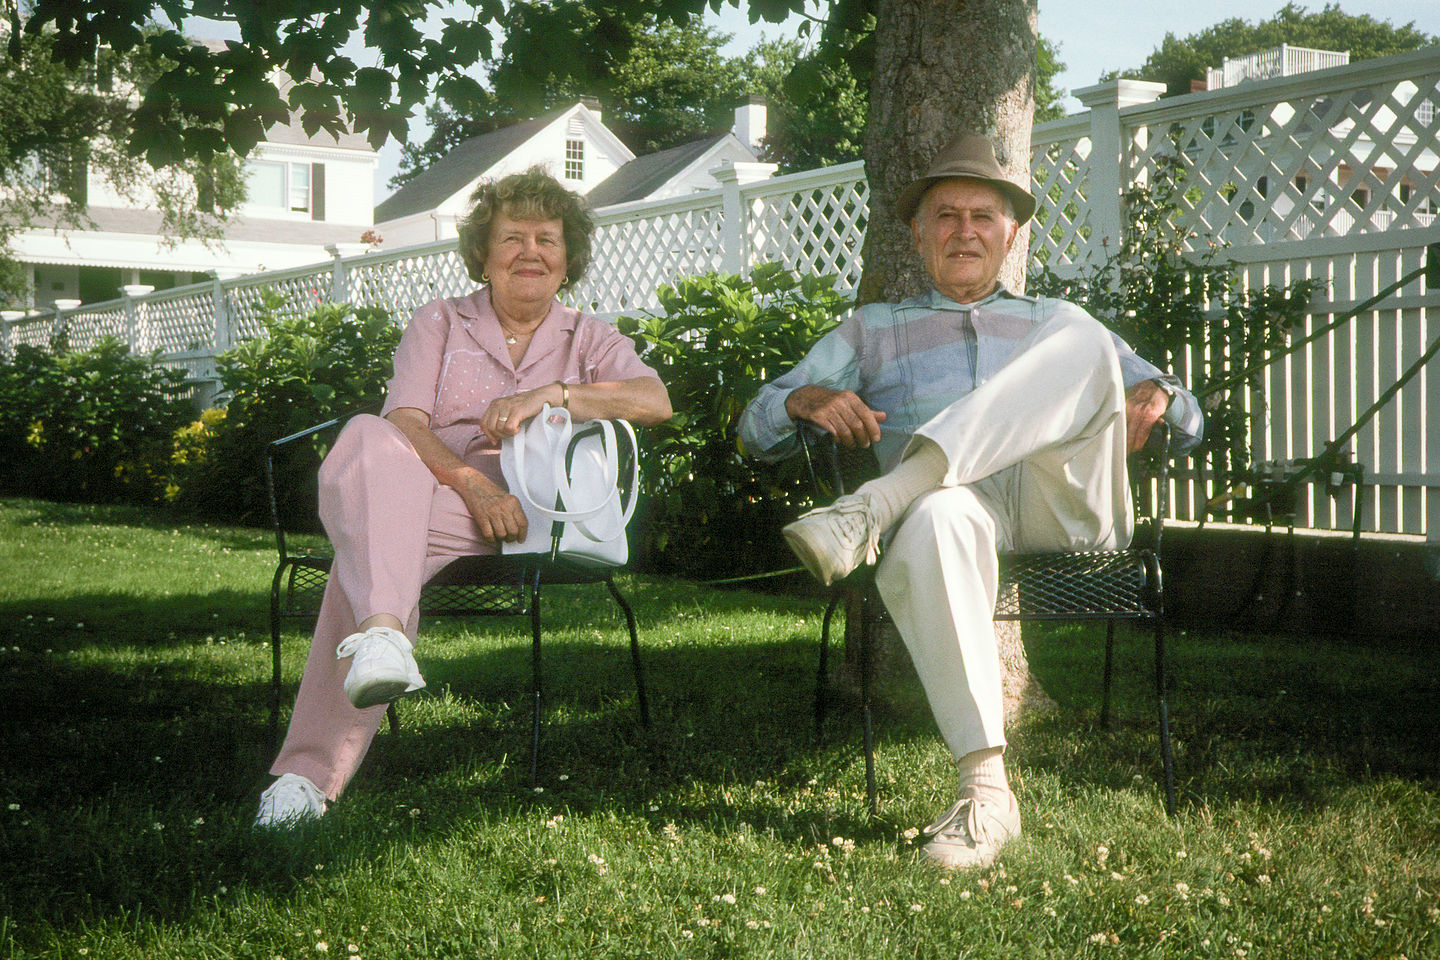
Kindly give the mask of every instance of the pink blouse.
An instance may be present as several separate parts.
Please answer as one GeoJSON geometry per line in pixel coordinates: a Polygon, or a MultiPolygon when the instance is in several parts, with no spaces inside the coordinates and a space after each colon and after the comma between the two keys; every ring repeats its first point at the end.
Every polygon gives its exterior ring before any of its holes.
{"type": "Polygon", "coordinates": [[[631,341],[606,322],[555,302],[533,337],[518,367],[512,364],[499,321],[491,305],[488,287],[462,298],[437,299],[418,309],[401,337],[382,415],[403,407],[419,409],[430,417],[430,427],[450,450],[497,482],[501,482],[497,448],[480,430],[479,423],[492,400],[561,380],[578,384],[659,376],[640,360],[631,341]]]}

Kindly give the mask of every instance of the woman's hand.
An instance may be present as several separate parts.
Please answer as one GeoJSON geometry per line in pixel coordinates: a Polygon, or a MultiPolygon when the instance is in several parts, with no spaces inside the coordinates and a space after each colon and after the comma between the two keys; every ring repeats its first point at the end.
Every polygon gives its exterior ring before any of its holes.
{"type": "Polygon", "coordinates": [[[501,489],[476,471],[473,476],[468,476],[456,488],[478,527],[481,538],[492,543],[509,542],[519,542],[525,539],[528,527],[527,519],[517,498],[501,489]]]}
{"type": "Polygon", "coordinates": [[[558,383],[550,383],[540,387],[496,399],[488,407],[481,421],[481,428],[488,438],[498,446],[504,438],[518,434],[528,420],[540,413],[546,403],[555,406],[561,405],[562,391],[558,383]]]}

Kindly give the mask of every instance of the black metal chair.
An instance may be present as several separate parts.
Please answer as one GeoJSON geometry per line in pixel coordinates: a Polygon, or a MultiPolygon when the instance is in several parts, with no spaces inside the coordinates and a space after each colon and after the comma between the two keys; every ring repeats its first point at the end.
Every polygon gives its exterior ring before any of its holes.
{"type": "MultiPolygon", "coordinates": [[[[532,666],[531,783],[538,778],[541,709],[543,692],[541,646],[541,594],[543,585],[604,584],[626,618],[641,724],[648,729],[650,721],[635,615],[615,583],[611,570],[569,563],[546,554],[460,557],[445,567],[423,586],[419,607],[422,616],[490,617],[495,616],[529,616],[532,630],[532,666]]],[[[276,460],[300,444],[308,448],[312,436],[337,430],[354,415],[375,411],[375,407],[366,407],[271,442],[266,448],[265,475],[279,559],[272,581],[270,607],[272,682],[269,728],[272,751],[275,745],[282,694],[281,623],[288,619],[315,620],[326,587],[333,558],[326,554],[290,554],[276,490],[276,460]]],[[[393,703],[387,712],[392,731],[398,728],[398,717],[393,703]]]]}
{"type": "MultiPolygon", "coordinates": [[[[1112,551],[1001,554],[995,621],[1105,620],[1107,628],[1100,721],[1103,728],[1110,726],[1115,624],[1122,620],[1147,621],[1154,629],[1154,672],[1166,811],[1173,816],[1176,804],[1168,710],[1163,596],[1159,551],[1164,518],[1167,508],[1168,428],[1164,428],[1164,446],[1158,458],[1157,491],[1149,525],[1152,533],[1146,546],[1112,551]]],[[[833,586],[823,619],[814,713],[816,737],[821,736],[828,696],[830,624],[838,604],[847,601],[847,611],[858,611],[859,628],[846,634],[859,638],[859,665],[867,797],[872,816],[878,808],[874,764],[871,688],[875,631],[888,617],[874,584],[874,566],[861,568],[833,586]]],[[[819,497],[832,498],[845,493],[848,472],[830,435],[804,428],[802,448],[819,497]]]]}

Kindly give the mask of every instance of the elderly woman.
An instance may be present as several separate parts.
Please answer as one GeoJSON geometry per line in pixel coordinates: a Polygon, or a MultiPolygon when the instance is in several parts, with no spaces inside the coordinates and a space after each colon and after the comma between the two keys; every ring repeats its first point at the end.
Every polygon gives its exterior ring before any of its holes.
{"type": "Polygon", "coordinates": [[[518,500],[505,489],[498,456],[502,440],[517,433],[545,404],[568,407],[574,421],[620,417],[645,426],[665,421],[672,413],[665,385],[638,357],[631,342],[605,322],[559,304],[556,293],[579,280],[590,259],[590,220],[581,200],[538,167],[477,187],[471,212],[460,226],[460,250],[470,276],[484,286],[468,296],[431,302],[417,311],[401,339],[381,416],[357,416],[345,427],[320,469],[320,515],[336,554],[286,740],[270,772],[279,778],[262,794],[257,826],[276,826],[320,816],[357,770],[391,699],[425,686],[412,654],[421,586],[459,555],[498,553],[500,542],[523,540],[527,522],[518,500]]]}

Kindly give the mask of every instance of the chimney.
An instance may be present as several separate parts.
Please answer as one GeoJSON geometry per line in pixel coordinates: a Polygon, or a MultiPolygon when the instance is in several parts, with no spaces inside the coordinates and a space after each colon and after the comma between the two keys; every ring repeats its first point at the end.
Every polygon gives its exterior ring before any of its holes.
{"type": "Polygon", "coordinates": [[[735,124],[733,130],[737,138],[758,156],[761,148],[761,142],[766,135],[767,109],[767,102],[764,97],[757,95],[750,95],[745,102],[735,108],[735,124]]]}
{"type": "Polygon", "coordinates": [[[601,104],[598,98],[586,95],[579,98],[580,104],[586,107],[594,116],[597,122],[603,122],[601,108],[601,104]]]}

